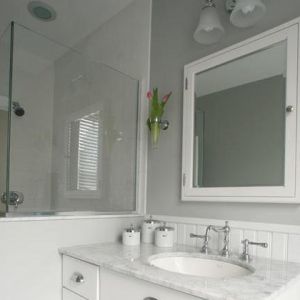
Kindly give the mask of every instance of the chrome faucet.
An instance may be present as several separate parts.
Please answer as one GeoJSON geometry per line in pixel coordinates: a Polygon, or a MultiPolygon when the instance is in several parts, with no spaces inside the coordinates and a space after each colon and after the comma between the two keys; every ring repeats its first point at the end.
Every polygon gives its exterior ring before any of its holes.
{"type": "Polygon", "coordinates": [[[219,226],[209,225],[206,229],[205,235],[198,235],[191,233],[190,236],[192,238],[200,238],[204,240],[203,246],[202,247],[200,251],[202,253],[207,254],[211,253],[211,251],[208,245],[209,240],[209,236],[208,233],[212,230],[216,232],[224,232],[224,245],[221,251],[220,252],[221,255],[225,257],[229,257],[230,256],[230,252],[229,248],[230,238],[229,239],[230,233],[230,229],[228,221],[226,221],[224,226],[223,227],[219,226]]]}
{"type": "Polygon", "coordinates": [[[253,245],[258,246],[265,248],[268,248],[268,243],[266,243],[252,242],[247,239],[246,239],[242,241],[242,243],[244,246],[243,252],[240,258],[245,261],[248,262],[252,261],[249,253],[249,245],[253,245]]]}
{"type": "Polygon", "coordinates": [[[212,226],[212,229],[216,232],[224,232],[224,245],[220,252],[221,255],[228,258],[230,255],[229,245],[230,241],[230,232],[231,230],[229,226],[229,222],[227,220],[225,223],[225,226],[222,227],[218,226],[212,226]]]}
{"type": "Polygon", "coordinates": [[[190,236],[192,238],[199,238],[203,239],[203,245],[200,251],[200,252],[205,254],[209,254],[211,253],[211,249],[210,251],[208,244],[210,238],[208,234],[211,229],[212,229],[212,225],[211,225],[207,226],[207,227],[204,235],[199,235],[191,233],[190,236]]]}

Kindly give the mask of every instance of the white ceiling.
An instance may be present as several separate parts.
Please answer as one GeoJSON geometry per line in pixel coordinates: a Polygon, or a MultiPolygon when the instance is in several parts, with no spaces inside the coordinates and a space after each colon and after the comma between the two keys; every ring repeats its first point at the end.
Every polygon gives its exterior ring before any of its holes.
{"type": "Polygon", "coordinates": [[[31,16],[27,9],[27,5],[30,0],[0,0],[0,32],[3,32],[8,25],[12,20],[30,28],[37,32],[41,33],[49,38],[53,39],[65,45],[72,47],[74,45],[122,10],[134,0],[44,0],[42,1],[52,6],[57,11],[57,19],[51,22],[45,22],[37,20],[31,16]]]}

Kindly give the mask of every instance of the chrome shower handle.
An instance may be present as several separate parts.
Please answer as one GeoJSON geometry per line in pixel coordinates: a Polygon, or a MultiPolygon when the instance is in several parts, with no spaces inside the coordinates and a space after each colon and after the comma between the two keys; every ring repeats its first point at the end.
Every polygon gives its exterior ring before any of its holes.
{"type": "Polygon", "coordinates": [[[7,194],[6,192],[1,195],[1,202],[6,204],[15,206],[16,209],[20,204],[22,204],[24,201],[24,197],[23,193],[16,191],[9,191],[7,194]]]}

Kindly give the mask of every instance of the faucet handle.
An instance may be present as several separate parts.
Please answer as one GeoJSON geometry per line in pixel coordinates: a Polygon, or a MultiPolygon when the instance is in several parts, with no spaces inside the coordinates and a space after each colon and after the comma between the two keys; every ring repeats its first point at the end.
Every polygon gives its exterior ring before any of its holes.
{"type": "Polygon", "coordinates": [[[208,237],[205,235],[200,235],[192,233],[190,233],[190,238],[198,238],[205,239],[208,237]]]}
{"type": "Polygon", "coordinates": [[[268,243],[262,242],[253,242],[249,241],[249,245],[254,245],[259,246],[264,248],[268,248],[268,243]]]}
{"type": "Polygon", "coordinates": [[[241,254],[241,259],[247,261],[248,263],[251,259],[249,252],[249,245],[259,246],[264,248],[268,248],[268,243],[262,242],[254,242],[247,240],[249,239],[245,239],[241,242],[244,246],[244,247],[242,255],[241,254]]]}
{"type": "Polygon", "coordinates": [[[244,240],[240,243],[244,244],[245,247],[249,245],[253,245],[258,246],[265,248],[268,248],[268,243],[262,242],[254,242],[250,241],[247,239],[244,240]]]}
{"type": "Polygon", "coordinates": [[[202,253],[206,254],[210,254],[211,252],[210,248],[208,247],[208,243],[210,239],[210,236],[208,234],[208,230],[205,231],[207,232],[203,235],[199,235],[191,233],[190,234],[190,238],[199,238],[203,239],[203,245],[200,251],[202,253]]]}

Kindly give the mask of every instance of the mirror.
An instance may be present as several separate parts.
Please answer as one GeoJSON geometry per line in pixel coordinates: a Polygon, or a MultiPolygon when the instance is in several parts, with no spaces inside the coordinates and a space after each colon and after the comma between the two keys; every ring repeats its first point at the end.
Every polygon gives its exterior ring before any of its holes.
{"type": "Polygon", "coordinates": [[[185,83],[183,113],[183,149],[182,172],[182,199],[189,201],[263,202],[295,203],[298,199],[296,195],[296,176],[297,110],[298,46],[298,29],[296,25],[255,37],[189,64],[185,66],[185,83]]]}
{"type": "Polygon", "coordinates": [[[237,59],[195,75],[194,124],[194,136],[193,187],[226,187],[249,186],[284,186],[285,121],[286,63],[286,42],[281,42],[268,48],[237,59]]]}

